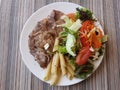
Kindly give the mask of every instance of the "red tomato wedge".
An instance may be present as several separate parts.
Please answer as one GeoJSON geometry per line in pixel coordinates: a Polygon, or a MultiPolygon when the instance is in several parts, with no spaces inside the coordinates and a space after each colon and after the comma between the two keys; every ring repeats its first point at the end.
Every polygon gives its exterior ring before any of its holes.
{"type": "Polygon", "coordinates": [[[84,65],[88,60],[91,54],[91,50],[90,52],[89,47],[83,47],[79,52],[76,58],[76,64],[80,65],[84,65]]]}
{"type": "Polygon", "coordinates": [[[81,36],[80,41],[82,45],[82,47],[84,47],[89,46],[89,42],[87,37],[82,37],[81,36]]]}

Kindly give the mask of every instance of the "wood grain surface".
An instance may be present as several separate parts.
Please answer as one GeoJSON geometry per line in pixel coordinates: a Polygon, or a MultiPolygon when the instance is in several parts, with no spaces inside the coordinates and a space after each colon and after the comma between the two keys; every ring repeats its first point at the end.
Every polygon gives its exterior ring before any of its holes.
{"type": "Polygon", "coordinates": [[[0,0],[0,90],[120,90],[120,0],[0,0]],[[71,86],[61,87],[55,86],[51,86],[43,82],[34,76],[26,67],[21,59],[21,56],[19,50],[19,39],[23,26],[28,18],[33,13],[41,7],[53,2],[57,2],[59,1],[63,1],[76,3],[88,8],[93,11],[93,12],[98,19],[102,25],[106,34],[108,34],[109,38],[108,39],[106,51],[103,61],[100,66],[95,73],[94,73],[87,79],[80,83],[71,86]]]}

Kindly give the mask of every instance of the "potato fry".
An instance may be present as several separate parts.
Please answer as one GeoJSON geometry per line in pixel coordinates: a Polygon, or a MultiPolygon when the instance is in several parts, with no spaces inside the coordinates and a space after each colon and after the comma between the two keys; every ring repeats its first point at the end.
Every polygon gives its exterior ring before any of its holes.
{"type": "Polygon", "coordinates": [[[60,60],[59,59],[59,55],[57,51],[56,54],[53,56],[52,67],[51,71],[53,75],[54,74],[57,73],[57,68],[58,70],[60,60]]]}
{"type": "Polygon", "coordinates": [[[66,70],[66,64],[63,54],[59,53],[60,59],[60,65],[63,77],[65,74],[66,76],[67,71],[66,70]]]}
{"type": "Polygon", "coordinates": [[[74,71],[75,70],[75,66],[71,64],[69,64],[68,59],[68,57],[65,57],[67,64],[67,66],[72,67],[70,68],[74,71]]]}
{"type": "Polygon", "coordinates": [[[53,52],[55,52],[56,51],[55,46],[59,44],[59,40],[58,36],[55,40],[54,47],[53,48],[53,52]]]}
{"type": "Polygon", "coordinates": [[[50,85],[54,85],[59,81],[60,77],[60,68],[58,66],[58,69],[56,73],[54,74],[53,75],[52,81],[51,81],[50,85]]]}
{"type": "Polygon", "coordinates": [[[66,67],[66,64],[63,54],[59,53],[60,59],[62,66],[66,67]]]}
{"type": "MultiPolygon", "coordinates": [[[[54,85],[58,82],[60,74],[60,67],[59,69],[60,63],[60,59],[59,54],[60,53],[56,52],[53,57],[52,65],[51,72],[53,76],[52,80],[50,84],[50,85],[54,85]]],[[[54,47],[53,48],[53,52],[57,51],[55,50],[55,46],[59,44],[59,39],[58,36],[55,40],[54,47]]]]}
{"type": "Polygon", "coordinates": [[[75,66],[70,64],[69,63],[70,67],[74,70],[73,71],[75,70],[75,66]]]}
{"type": "Polygon", "coordinates": [[[66,67],[69,72],[70,72],[72,76],[74,76],[74,72],[72,68],[71,69],[70,65],[66,65],[68,66],[66,67]]]}
{"type": "Polygon", "coordinates": [[[67,76],[69,80],[72,80],[74,76],[68,71],[67,72],[67,76]]]}
{"type": "Polygon", "coordinates": [[[75,69],[74,65],[69,64],[68,62],[68,58],[66,57],[65,57],[67,65],[66,67],[67,69],[67,76],[70,80],[73,79],[74,75],[74,71],[75,69]]]}
{"type": "Polygon", "coordinates": [[[49,80],[51,75],[51,72],[52,60],[51,60],[48,65],[46,71],[44,78],[45,81],[49,80]]]}
{"type": "Polygon", "coordinates": [[[66,57],[62,54],[58,52],[56,52],[55,47],[55,46],[59,44],[59,40],[58,36],[55,40],[54,47],[53,48],[53,52],[55,52],[55,54],[54,54],[52,59],[50,63],[48,64],[44,79],[45,80],[49,80],[51,76],[51,79],[52,77],[50,84],[50,85],[54,85],[57,84],[58,80],[59,81],[61,73],[61,71],[63,76],[66,75],[67,75],[68,79],[72,80],[74,76],[75,65],[74,67],[74,65],[70,65],[68,62],[68,57],[66,57]]]}

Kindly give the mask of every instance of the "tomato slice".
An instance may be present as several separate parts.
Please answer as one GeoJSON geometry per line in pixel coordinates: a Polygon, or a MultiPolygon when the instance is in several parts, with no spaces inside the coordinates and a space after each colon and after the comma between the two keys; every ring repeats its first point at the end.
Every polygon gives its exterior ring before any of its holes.
{"type": "Polygon", "coordinates": [[[82,37],[81,36],[80,41],[82,45],[82,47],[84,47],[89,46],[89,42],[87,37],[82,37]]]}
{"type": "Polygon", "coordinates": [[[80,65],[84,65],[88,60],[91,54],[91,50],[90,52],[89,47],[83,47],[79,52],[76,58],[76,64],[80,65]]]}

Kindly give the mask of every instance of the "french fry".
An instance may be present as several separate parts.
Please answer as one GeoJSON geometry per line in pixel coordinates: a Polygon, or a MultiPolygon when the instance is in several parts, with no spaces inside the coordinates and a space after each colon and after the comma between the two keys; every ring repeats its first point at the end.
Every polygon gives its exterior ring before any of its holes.
{"type": "Polygon", "coordinates": [[[73,71],[75,70],[75,66],[70,64],[69,63],[70,67],[74,70],[73,71]]]}
{"type": "Polygon", "coordinates": [[[52,60],[51,60],[48,65],[46,71],[44,78],[45,81],[49,80],[51,75],[51,72],[52,60]]]}
{"type": "MultiPolygon", "coordinates": [[[[51,71],[53,78],[52,76],[52,80],[50,84],[50,85],[54,85],[58,82],[60,74],[60,67],[59,69],[60,63],[60,59],[59,54],[60,53],[56,52],[53,57],[52,66],[51,71]]],[[[53,52],[55,52],[56,51],[55,46],[59,44],[59,40],[58,36],[55,40],[54,47],[53,48],[53,52]]]]}
{"type": "Polygon", "coordinates": [[[66,64],[63,54],[59,53],[60,59],[60,65],[63,77],[65,74],[66,76],[67,71],[66,70],[66,64]]]}
{"type": "Polygon", "coordinates": [[[74,65],[70,65],[68,62],[68,58],[66,57],[62,54],[54,51],[57,51],[55,50],[55,46],[59,44],[59,40],[58,36],[55,40],[54,47],[53,48],[53,52],[55,52],[55,54],[54,54],[52,59],[48,65],[46,71],[45,75],[44,80],[49,80],[51,76],[51,79],[52,77],[50,84],[51,85],[53,85],[57,84],[58,80],[59,81],[61,73],[61,71],[63,76],[66,75],[67,75],[68,79],[72,80],[74,76],[75,65],[74,67],[74,65]]]}
{"type": "Polygon", "coordinates": [[[70,72],[72,76],[74,76],[74,72],[72,68],[71,69],[70,65],[66,65],[68,66],[66,67],[69,72],[70,72]]]}
{"type": "Polygon", "coordinates": [[[67,63],[67,65],[69,65],[73,70],[74,71],[75,70],[75,66],[73,64],[69,64],[68,59],[68,57],[65,57],[65,59],[67,63]]]}
{"type": "Polygon", "coordinates": [[[52,82],[51,80],[50,85],[54,85],[59,81],[60,77],[60,68],[58,68],[57,72],[54,74],[53,75],[52,82]]]}
{"type": "Polygon", "coordinates": [[[67,76],[69,80],[72,80],[73,79],[73,75],[68,71],[67,72],[67,76]]]}
{"type": "Polygon", "coordinates": [[[52,66],[51,73],[53,74],[57,73],[57,68],[58,70],[60,60],[59,59],[59,55],[57,51],[53,57],[52,66]]]}
{"type": "Polygon", "coordinates": [[[53,48],[53,52],[55,52],[56,51],[55,46],[59,44],[59,40],[58,36],[55,40],[54,47],[53,48]]]}
{"type": "Polygon", "coordinates": [[[74,65],[69,64],[68,62],[68,58],[66,57],[65,57],[67,65],[66,69],[67,67],[67,77],[71,80],[74,76],[74,72],[75,68],[74,65]]]}

